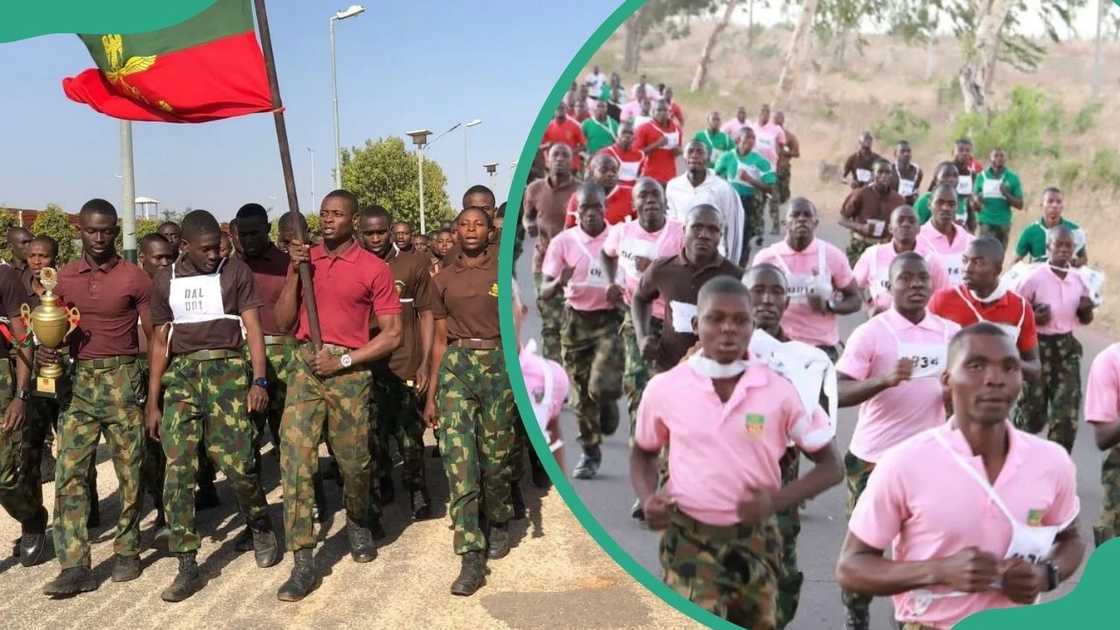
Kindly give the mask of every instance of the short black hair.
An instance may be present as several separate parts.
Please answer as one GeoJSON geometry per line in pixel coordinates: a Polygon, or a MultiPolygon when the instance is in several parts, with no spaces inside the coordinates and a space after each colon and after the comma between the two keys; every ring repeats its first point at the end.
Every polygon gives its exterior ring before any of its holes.
{"type": "Polygon", "coordinates": [[[139,242],[139,249],[146,252],[153,243],[162,242],[170,245],[170,242],[165,237],[158,233],[150,233],[141,238],[139,242]]]}
{"type": "Polygon", "coordinates": [[[767,262],[762,262],[754,264],[747,269],[743,276],[742,283],[749,288],[750,286],[748,280],[758,273],[771,272],[776,274],[781,278],[783,283],[788,287],[788,278],[784,270],[779,266],[773,263],[767,262]]]}
{"type": "Polygon", "coordinates": [[[324,196],[323,200],[331,198],[340,198],[346,200],[349,204],[352,214],[357,214],[359,209],[359,203],[357,197],[349,191],[344,189],[336,189],[324,196]]]}
{"type": "Polygon", "coordinates": [[[1062,190],[1056,186],[1048,186],[1042,190],[1042,197],[1049,193],[1052,194],[1059,194],[1059,195],[1063,194],[1062,190]]]}
{"type": "Polygon", "coordinates": [[[115,221],[117,218],[117,212],[114,206],[106,200],[98,198],[94,198],[86,202],[81,208],[79,212],[79,216],[85,216],[93,214],[98,214],[112,217],[115,221]]]}
{"type": "Polygon", "coordinates": [[[393,223],[391,212],[379,205],[375,204],[363,208],[360,212],[360,219],[365,220],[379,217],[384,218],[391,227],[393,223]]]}
{"type": "Polygon", "coordinates": [[[485,185],[475,184],[467,189],[462,198],[462,207],[466,208],[467,198],[474,194],[484,194],[490,197],[492,205],[496,204],[496,197],[493,191],[485,185]]]}
{"type": "Polygon", "coordinates": [[[59,246],[57,240],[50,236],[44,235],[39,235],[32,238],[29,244],[40,243],[46,244],[50,250],[50,254],[52,258],[57,258],[59,251],[59,246]]]}
{"type": "Polygon", "coordinates": [[[697,305],[703,304],[709,296],[716,295],[737,295],[745,297],[749,303],[750,297],[750,291],[736,276],[722,275],[709,279],[700,289],[697,296],[697,305]]]}
{"type": "Polygon", "coordinates": [[[991,236],[979,236],[969,243],[968,249],[972,249],[985,258],[986,258],[998,265],[1002,265],[1005,254],[1005,249],[1002,243],[997,239],[991,236]]]}
{"type": "MultiPolygon", "coordinates": [[[[281,214],[277,220],[277,226],[278,230],[291,229],[292,213],[286,212],[281,214]]],[[[308,223],[306,217],[298,212],[297,214],[301,227],[306,231],[308,228],[308,223]]]]}
{"type": "Polygon", "coordinates": [[[431,237],[433,240],[441,234],[446,234],[450,236],[452,235],[452,231],[450,229],[442,227],[432,232],[431,237]]]}
{"type": "Polygon", "coordinates": [[[162,231],[164,227],[171,226],[181,229],[180,224],[173,221],[165,221],[158,226],[157,231],[162,231]]]}
{"type": "Polygon", "coordinates": [[[913,251],[908,251],[898,254],[889,266],[888,273],[888,277],[893,277],[897,268],[908,262],[919,262],[926,266],[928,271],[928,264],[923,256],[913,251]]]}
{"type": "Polygon", "coordinates": [[[956,140],[955,142],[955,146],[966,145],[972,146],[972,140],[966,137],[961,137],[956,140]]]}
{"type": "Polygon", "coordinates": [[[582,201],[589,195],[597,195],[605,201],[606,195],[605,191],[601,185],[594,181],[590,180],[585,180],[579,187],[576,192],[577,206],[577,210],[582,201]]]}
{"type": "Polygon", "coordinates": [[[259,218],[268,224],[268,215],[267,211],[261,204],[255,203],[248,203],[241,206],[237,212],[234,220],[230,222],[231,226],[237,221],[244,219],[259,218]]]}
{"type": "Polygon", "coordinates": [[[477,208],[464,208],[455,218],[453,224],[457,225],[460,219],[469,212],[477,212],[483,216],[488,229],[493,229],[493,220],[489,213],[477,208]]]}
{"type": "Polygon", "coordinates": [[[19,226],[12,226],[7,229],[6,235],[9,239],[15,234],[23,233],[34,238],[35,235],[26,228],[19,226]]]}
{"type": "Polygon", "coordinates": [[[495,216],[500,218],[504,218],[506,212],[507,202],[503,201],[496,209],[495,216]]]}
{"type": "Polygon", "coordinates": [[[981,321],[966,327],[958,331],[951,339],[948,348],[948,361],[950,365],[954,362],[956,357],[962,350],[962,346],[971,338],[977,336],[983,336],[1002,337],[1009,340],[1014,345],[1017,340],[1013,339],[1002,329],[998,325],[985,321],[981,321]]]}
{"type": "Polygon", "coordinates": [[[209,212],[205,210],[194,210],[186,214],[182,221],[181,230],[181,240],[189,242],[194,242],[199,238],[205,235],[214,234],[222,235],[222,231],[220,225],[215,217],[209,212]]]}

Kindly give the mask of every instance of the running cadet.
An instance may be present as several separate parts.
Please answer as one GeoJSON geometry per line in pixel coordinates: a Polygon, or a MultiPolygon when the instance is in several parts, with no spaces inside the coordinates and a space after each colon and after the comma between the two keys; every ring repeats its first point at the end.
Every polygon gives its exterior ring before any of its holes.
{"type": "Polygon", "coordinates": [[[900,140],[897,144],[894,151],[895,160],[892,164],[892,187],[905,199],[906,203],[912,206],[917,202],[920,188],[924,175],[922,168],[912,161],[912,149],[908,140],[900,140]]]}
{"type": "MultiPolygon", "coordinates": [[[[119,258],[114,243],[119,231],[116,209],[104,199],[86,201],[79,213],[79,233],[82,243],[82,257],[59,270],[58,293],[81,314],[80,326],[70,337],[70,357],[78,358],[71,368],[73,394],[69,400],[63,400],[59,428],[53,535],[55,551],[62,569],[60,575],[44,587],[44,594],[62,598],[98,588],[98,581],[91,571],[87,524],[91,501],[87,491],[90,462],[103,432],[111,448],[121,506],[114,543],[113,582],[128,581],[140,576],[139,538],[140,471],[144,445],[143,399],[145,390],[137,360],[139,350],[138,325],[149,339],[151,334],[150,305],[151,280],[140,268],[119,258]]],[[[59,352],[40,346],[35,353],[38,365],[58,363],[59,352]]],[[[173,234],[178,239],[178,225],[173,234]]]]}
{"type": "Polygon", "coordinates": [[[498,311],[497,261],[485,245],[492,227],[489,215],[471,207],[460,213],[455,222],[462,250],[455,260],[433,279],[435,332],[432,354],[432,372],[424,416],[429,426],[442,432],[441,448],[450,490],[449,513],[454,526],[453,551],[462,558],[460,574],[450,587],[453,595],[470,596],[485,583],[486,558],[499,559],[510,553],[509,521],[512,517],[510,458],[516,441],[514,423],[519,420],[501,351],[498,311]]]}
{"type": "Polygon", "coordinates": [[[642,174],[652,177],[664,186],[677,175],[676,159],[682,154],[682,132],[680,127],[669,118],[669,105],[661,99],[652,107],[652,120],[643,124],[635,126],[634,146],[646,156],[642,174]]]}
{"type": "Polygon", "coordinates": [[[968,195],[959,194],[959,177],[956,165],[951,162],[942,162],[937,165],[928,191],[920,196],[914,206],[919,216],[919,222],[924,225],[932,219],[932,205],[936,188],[945,185],[950,186],[957,198],[955,214],[952,220],[962,226],[971,234],[975,229],[975,214],[972,210],[968,195]]]}
{"type": "MultiPolygon", "coordinates": [[[[162,444],[145,430],[143,459],[141,466],[141,491],[152,498],[157,514],[154,526],[156,530],[156,540],[165,539],[171,534],[167,524],[163,496],[165,484],[166,460],[162,444]]],[[[170,243],[158,233],[152,233],[141,238],[138,244],[138,262],[149,278],[154,278],[157,272],[175,262],[171,255],[172,249],[170,243]]],[[[148,357],[149,345],[148,340],[141,329],[139,336],[139,352],[137,359],[141,366],[141,381],[146,386],[150,374],[148,357]]],[[[247,541],[242,543],[237,550],[242,551],[252,550],[251,534],[247,541]]],[[[237,540],[242,540],[249,531],[246,527],[237,540]]],[[[46,402],[50,399],[38,399],[46,402]]]]}
{"type": "Polygon", "coordinates": [[[901,205],[891,213],[889,228],[891,242],[872,246],[861,255],[853,270],[853,274],[859,287],[864,291],[869,318],[891,308],[893,303],[889,270],[892,262],[902,253],[915,252],[925,259],[929,270],[932,292],[949,286],[948,275],[937,254],[928,244],[918,238],[919,232],[916,212],[909,205],[901,205]]]}
{"type": "Polygon", "coordinates": [[[594,156],[604,149],[612,145],[617,141],[619,125],[617,121],[608,117],[608,107],[606,101],[601,100],[596,102],[594,109],[594,115],[581,122],[581,128],[586,141],[586,151],[588,156],[594,156]]]}
{"type": "Polygon", "coordinates": [[[954,142],[954,155],[952,160],[957,169],[959,176],[957,192],[961,195],[968,197],[971,207],[971,199],[974,192],[974,184],[977,175],[983,171],[983,165],[972,155],[973,145],[969,138],[960,138],[954,142]]]}
{"type": "MultiPolygon", "coordinates": [[[[751,125],[756,137],[756,150],[769,162],[771,169],[776,173],[780,156],[784,154],[784,148],[787,141],[783,127],[770,117],[770,105],[765,103],[761,106],[758,119],[751,125]]],[[[780,206],[778,191],[772,185],[766,192],[766,199],[771,220],[771,236],[780,234],[780,206]]],[[[761,221],[757,226],[760,234],[764,231],[761,221]]]]}
{"type": "Polygon", "coordinates": [[[783,111],[775,111],[774,116],[774,123],[782,128],[786,141],[779,153],[776,169],[777,173],[777,188],[779,204],[785,204],[791,197],[790,183],[791,179],[791,159],[800,158],[800,144],[798,138],[785,126],[785,115],[783,111]]]}
{"type": "MultiPolygon", "coordinates": [[[[633,185],[618,182],[619,162],[608,153],[599,153],[592,158],[588,170],[588,181],[597,183],[605,192],[605,220],[609,226],[629,221],[636,218],[632,197],[633,185]]],[[[570,228],[578,224],[578,195],[573,194],[569,199],[566,210],[566,228],[570,228]]]]}
{"type": "Polygon", "coordinates": [[[1070,453],[1076,437],[1082,393],[1080,372],[1083,348],[1072,332],[1078,327],[1092,322],[1094,308],[1089,289],[1082,277],[1072,266],[1075,246],[1073,231],[1063,226],[1058,226],[1048,233],[1049,261],[1039,265],[1017,284],[1014,290],[1032,305],[1038,336],[1038,351],[1041,369],[1038,382],[1026,382],[1013,418],[1017,428],[1036,434],[1049,424],[1048,438],[1062,445],[1070,453]]]}
{"type": "Polygon", "coordinates": [[[989,167],[976,175],[971,202],[972,209],[977,215],[979,234],[993,236],[1007,249],[1012,219],[1012,208],[1023,210],[1023,192],[1021,183],[1017,174],[1006,167],[1006,153],[1001,147],[991,150],[989,167]]]}
{"type": "Polygon", "coordinates": [[[741,200],[735,189],[708,167],[708,149],[704,143],[694,140],[688,143],[685,154],[686,172],[670,180],[664,189],[669,217],[683,223],[690,209],[703,202],[712,205],[724,213],[725,234],[720,245],[720,252],[730,260],[744,262],[749,256],[749,246],[744,228],[746,219],[741,200]]]}
{"type": "Polygon", "coordinates": [[[622,311],[623,295],[620,287],[612,283],[601,263],[600,254],[607,239],[607,226],[603,218],[604,193],[596,183],[586,182],[577,193],[579,208],[579,225],[564,231],[551,242],[543,266],[542,295],[546,300],[562,290],[567,308],[561,341],[564,366],[570,375],[575,394],[575,407],[579,428],[579,438],[583,454],[572,475],[578,479],[590,479],[596,476],[602,458],[600,446],[604,435],[613,435],[619,423],[617,400],[623,391],[621,379],[624,363],[622,343],[617,333],[623,321],[622,311]]]}
{"type": "Polygon", "coordinates": [[[755,141],[754,129],[744,126],[738,133],[736,150],[725,154],[716,168],[716,173],[728,181],[738,194],[746,217],[742,222],[743,230],[744,253],[739,258],[743,262],[749,254],[749,242],[752,237],[756,236],[760,245],[764,228],[763,203],[768,191],[772,189],[777,180],[769,161],[759,153],[754,151],[755,141]]]}
{"type": "MultiPolygon", "coordinates": [[[[840,407],[860,405],[857,425],[844,460],[848,495],[847,513],[850,518],[874,468],[888,450],[915,434],[944,422],[945,410],[939,375],[946,369],[948,343],[961,326],[926,311],[932,284],[928,263],[918,254],[910,251],[898,255],[890,265],[889,290],[893,297],[891,308],[855,328],[837,366],[840,407]]],[[[846,622],[848,630],[869,629],[871,597],[844,591],[842,597],[846,610],[846,622]]]]}
{"type": "Polygon", "coordinates": [[[750,124],[747,118],[747,108],[740,104],[737,108],[735,117],[729,120],[721,126],[721,131],[729,136],[733,140],[738,138],[740,130],[744,127],[748,127],[750,124]]]}
{"type": "MultiPolygon", "coordinates": [[[[938,185],[932,193],[932,219],[924,223],[918,233],[918,242],[933,252],[947,273],[948,287],[952,288],[963,284],[964,253],[975,237],[966,230],[963,225],[956,223],[958,198],[953,184],[946,182],[938,185]]],[[[923,222],[919,212],[919,223],[923,222]]]]}
{"type": "Polygon", "coordinates": [[[993,324],[981,323],[957,332],[949,346],[947,370],[939,377],[956,415],[889,451],[879,462],[852,515],[835,574],[842,588],[866,595],[892,595],[896,618],[904,630],[947,629],[966,617],[981,610],[1031,604],[1074,574],[1085,555],[1076,520],[1079,510],[1074,462],[1059,446],[1015,429],[1007,418],[1022,383],[1016,343],[993,324]],[[892,548],[891,559],[883,557],[888,545],[892,548]]]}
{"type": "Polygon", "coordinates": [[[880,159],[874,163],[873,182],[851,191],[842,204],[840,226],[850,231],[850,236],[847,254],[850,265],[854,266],[864,251],[875,244],[880,244],[890,239],[890,234],[886,227],[894,209],[905,204],[905,200],[892,186],[892,168],[889,162],[880,159]]]}
{"type": "Polygon", "coordinates": [[[556,107],[555,117],[550,121],[542,138],[541,151],[546,155],[550,154],[553,146],[560,144],[567,146],[572,151],[571,165],[574,172],[582,172],[582,153],[587,143],[579,123],[568,115],[568,107],[562,103],[556,107]]]}
{"type": "Polygon", "coordinates": [[[864,131],[859,137],[857,151],[849,156],[844,163],[842,176],[853,190],[871,184],[873,179],[875,163],[884,159],[872,150],[874,139],[870,131],[864,131]]]}
{"type": "Polygon", "coordinates": [[[286,403],[281,422],[281,472],[284,501],[285,541],[294,556],[293,572],[276,594],[281,601],[298,601],[311,592],[320,580],[314,564],[315,535],[313,517],[314,500],[313,477],[318,470],[319,446],[324,429],[342,476],[347,535],[352,559],[360,563],[373,561],[377,554],[369,526],[370,456],[368,445],[371,375],[368,364],[393,352],[400,344],[400,306],[388,265],[356,243],[353,231],[359,203],[352,193],[342,189],[329,192],[320,205],[322,244],[310,247],[296,238],[290,244],[291,267],[275,307],[276,322],[282,330],[297,325],[296,337],[300,344],[290,365],[286,403]],[[317,353],[311,345],[307,306],[303,304],[298,266],[305,261],[311,264],[323,346],[317,353]],[[380,332],[371,338],[368,323],[376,320],[380,332]]]}
{"type": "Polygon", "coordinates": [[[623,120],[619,125],[617,141],[613,144],[601,150],[600,153],[611,155],[619,162],[618,184],[623,185],[633,185],[641,174],[646,161],[645,154],[633,146],[635,134],[633,121],[623,120]]]}
{"type": "Polygon", "coordinates": [[[861,297],[850,267],[843,253],[837,247],[815,236],[819,221],[817,209],[809,199],[799,197],[791,201],[786,213],[786,238],[760,251],[754,259],[754,264],[770,262],[782,269],[789,282],[790,304],[783,317],[783,330],[791,339],[819,347],[834,361],[838,358],[839,328],[837,315],[845,315],[859,311],[861,304],[861,297]]]}
{"type": "Polygon", "coordinates": [[[1106,454],[1102,463],[1100,479],[1103,487],[1102,511],[1097,522],[1093,527],[1094,541],[1097,547],[1120,535],[1120,449],[1115,448],[1120,442],[1120,343],[1113,343],[1094,358],[1090,368],[1085,393],[1085,419],[1093,427],[1096,446],[1106,454]]]}
{"type": "Polygon", "coordinates": [[[1029,262],[1043,262],[1047,255],[1047,236],[1050,230],[1061,225],[1071,230],[1074,236],[1076,253],[1072,263],[1076,268],[1083,265],[1087,262],[1086,235],[1084,230],[1062,216],[1064,205],[1064,196],[1059,188],[1051,186],[1043,190],[1041,204],[1043,213],[1039,220],[1028,225],[1020,235],[1015,250],[1015,264],[1025,259],[1029,262]]]}
{"type": "Polygon", "coordinates": [[[692,319],[702,349],[680,365],[651,379],[640,405],[635,447],[631,451],[631,479],[652,530],[663,530],[660,556],[665,584],[701,607],[729,621],[756,630],[777,629],[782,538],[774,515],[822,492],[841,481],[842,473],[833,443],[834,429],[820,409],[806,410],[794,386],[764,364],[744,361],[753,329],[749,292],[737,277],[719,277],[706,282],[699,292],[697,312],[692,319]],[[778,463],[791,442],[817,464],[807,475],[783,487],[778,463]],[[668,482],[657,490],[659,452],[668,447],[668,482]]]}
{"type": "Polygon", "coordinates": [[[707,127],[699,131],[693,136],[693,140],[701,142],[707,147],[709,156],[708,167],[713,169],[719,161],[723,154],[734,149],[734,143],[731,137],[720,130],[721,118],[718,110],[714,110],[707,116],[707,127]]]}
{"type": "Polygon", "coordinates": [[[168,550],[178,558],[178,572],[171,585],[160,594],[163,601],[178,602],[187,599],[205,585],[196,560],[201,541],[195,524],[194,493],[198,450],[204,435],[206,454],[227,478],[252,535],[256,564],[263,569],[277,564],[282,557],[255,465],[254,431],[249,414],[264,412],[268,404],[265,347],[259,312],[263,304],[256,291],[251,270],[239,259],[220,256],[221,229],[216,219],[206,210],[195,210],[183,217],[179,261],[158,271],[153,280],[151,312],[155,333],[150,339],[146,424],[150,437],[161,440],[167,460],[163,498],[170,530],[168,550]],[[245,364],[243,344],[248,346],[251,368],[245,364]]]}

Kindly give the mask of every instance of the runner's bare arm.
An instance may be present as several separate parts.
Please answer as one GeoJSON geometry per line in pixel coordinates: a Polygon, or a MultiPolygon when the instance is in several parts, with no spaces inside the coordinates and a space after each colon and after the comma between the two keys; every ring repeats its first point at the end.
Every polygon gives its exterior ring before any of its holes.
{"type": "MultiPolygon", "coordinates": [[[[1048,591],[1049,577],[1044,565],[1031,563],[1025,560],[1018,559],[1006,563],[1002,579],[1004,594],[1014,601],[1025,605],[1032,604],[1040,593],[1048,591]]],[[[1077,518],[1073,523],[1057,535],[1049,558],[1057,570],[1057,582],[1060,583],[1074,574],[1081,563],[1084,556],[1085,546],[1078,531],[1077,518]]]]}
{"type": "Polygon", "coordinates": [[[556,277],[543,275],[540,290],[540,297],[545,300],[553,299],[559,292],[561,292],[570,280],[574,271],[572,267],[565,267],[560,276],[556,277]]]}
{"type": "Polygon", "coordinates": [[[148,434],[155,439],[159,439],[159,426],[162,413],[159,407],[161,399],[161,381],[168,364],[168,339],[170,326],[166,324],[154,330],[149,339],[149,348],[148,352],[149,372],[148,392],[145,418],[148,434]]]}
{"type": "Polygon", "coordinates": [[[289,254],[292,258],[288,275],[274,306],[274,316],[278,327],[283,330],[289,330],[293,328],[297,321],[300,302],[300,280],[297,271],[300,263],[309,260],[307,247],[297,240],[292,240],[289,245],[289,254]]]}
{"type": "Polygon", "coordinates": [[[845,315],[854,313],[860,310],[862,304],[862,300],[857,283],[853,279],[851,283],[839,290],[842,297],[840,301],[835,303],[830,303],[829,310],[838,315],[845,315]]]}
{"type": "Polygon", "coordinates": [[[1041,373],[1041,364],[1037,345],[1035,348],[1025,351],[1020,350],[1021,366],[1023,377],[1026,380],[1035,383],[1039,382],[1041,373]]]}
{"type": "Polygon", "coordinates": [[[1103,421],[1098,418],[1087,418],[1094,431],[1095,442],[1100,451],[1107,451],[1120,443],[1120,422],[1103,421]]]}
{"type": "Polygon", "coordinates": [[[401,345],[402,332],[401,319],[400,313],[394,314],[377,314],[376,317],[379,333],[364,345],[350,353],[353,364],[364,364],[389,355],[401,345]]]}
{"type": "Polygon", "coordinates": [[[428,388],[423,416],[426,423],[429,427],[436,429],[438,422],[437,413],[435,405],[435,398],[438,380],[440,365],[447,348],[447,319],[439,318],[434,321],[434,334],[430,362],[430,371],[429,380],[431,384],[428,388]]]}
{"type": "Polygon", "coordinates": [[[659,461],[659,452],[646,451],[635,444],[631,449],[630,464],[630,476],[633,489],[643,508],[648,526],[653,530],[664,529],[668,524],[669,509],[676,503],[662,492],[658,492],[657,485],[659,461]]]}
{"type": "Polygon", "coordinates": [[[842,216],[839,221],[840,226],[853,232],[855,232],[868,237],[870,232],[870,227],[867,223],[860,222],[852,218],[848,218],[842,216]]]}
{"type": "MultiPolygon", "coordinates": [[[[246,339],[249,349],[253,380],[267,377],[267,361],[263,333],[258,308],[252,308],[241,313],[246,333],[246,339]]],[[[267,407],[268,391],[250,382],[249,393],[247,402],[250,412],[264,411],[267,407]]]]}
{"type": "Polygon", "coordinates": [[[879,596],[892,595],[915,589],[937,585],[947,585],[954,589],[969,592],[981,592],[989,589],[992,582],[998,577],[997,559],[992,555],[974,548],[968,548],[946,558],[937,558],[924,561],[895,561],[883,557],[883,550],[869,545],[848,531],[845,537],[834,575],[842,589],[855,593],[879,596]]]}
{"type": "Polygon", "coordinates": [[[885,390],[895,386],[904,381],[909,379],[912,372],[913,363],[907,359],[899,359],[893,369],[888,373],[863,380],[857,380],[842,372],[837,372],[838,397],[838,406],[842,408],[859,405],[885,390]]]}
{"type": "Polygon", "coordinates": [[[834,441],[814,452],[801,451],[815,464],[809,472],[783,487],[779,492],[774,495],[773,508],[775,512],[781,512],[805,500],[810,499],[839,484],[844,479],[844,473],[834,441]]]}

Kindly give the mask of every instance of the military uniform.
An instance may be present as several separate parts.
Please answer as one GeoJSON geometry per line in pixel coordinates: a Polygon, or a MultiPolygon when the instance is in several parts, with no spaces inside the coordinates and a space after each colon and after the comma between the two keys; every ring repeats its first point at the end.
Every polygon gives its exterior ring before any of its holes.
{"type": "Polygon", "coordinates": [[[78,357],[72,368],[72,395],[60,401],[61,415],[59,420],[55,518],[53,530],[54,546],[62,568],[90,567],[87,522],[91,502],[87,492],[87,474],[101,436],[105,434],[112,450],[121,506],[114,543],[114,553],[125,557],[138,555],[138,536],[140,471],[144,445],[141,402],[146,389],[136,357],[139,351],[137,320],[149,308],[151,281],[141,269],[117,257],[98,265],[85,254],[80,259],[65,266],[59,272],[59,292],[69,304],[78,308],[81,315],[80,327],[71,336],[71,356],[78,357]]]}
{"type": "Polygon", "coordinates": [[[163,390],[163,412],[159,431],[167,460],[164,499],[170,532],[169,551],[185,555],[198,549],[201,542],[195,528],[194,486],[196,477],[196,457],[204,439],[206,455],[227,478],[247,523],[272,530],[267,523],[267,503],[253,465],[254,429],[245,407],[252,372],[244,356],[240,316],[249,310],[258,310],[264,305],[256,293],[251,270],[238,259],[224,259],[214,273],[201,272],[187,257],[161,270],[154,276],[151,307],[153,327],[171,325],[168,341],[170,360],[160,379],[163,390]]]}
{"type": "Polygon", "coordinates": [[[435,398],[443,437],[441,443],[443,460],[450,487],[450,515],[454,525],[454,550],[457,555],[486,551],[488,542],[480,521],[483,513],[490,526],[503,526],[512,518],[511,487],[509,460],[514,446],[516,410],[502,355],[498,319],[497,260],[487,252],[474,257],[461,254],[434,278],[433,314],[437,320],[446,320],[447,346],[439,367],[435,398]]]}
{"type": "Polygon", "coordinates": [[[1038,346],[1041,370],[1039,383],[1024,381],[1022,391],[1015,409],[1013,420],[1016,427],[1032,433],[1038,433],[1049,423],[1048,439],[1062,445],[1070,453],[1076,436],[1082,397],[1080,369],[1083,352],[1082,346],[1072,333],[1049,335],[1039,333],[1038,346]]]}

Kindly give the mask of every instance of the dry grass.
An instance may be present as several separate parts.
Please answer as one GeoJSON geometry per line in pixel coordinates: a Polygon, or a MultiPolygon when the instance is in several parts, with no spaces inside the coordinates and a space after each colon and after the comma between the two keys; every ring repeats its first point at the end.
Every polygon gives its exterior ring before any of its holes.
{"type": "MultiPolygon", "coordinates": [[[[839,164],[853,150],[859,133],[884,117],[892,105],[899,104],[931,124],[926,137],[914,143],[914,158],[928,173],[936,163],[951,156],[953,119],[962,111],[954,81],[962,57],[955,41],[942,40],[935,47],[935,67],[931,81],[925,81],[926,51],[883,36],[872,36],[862,55],[849,48],[845,67],[840,68],[831,52],[817,51],[819,72],[806,77],[795,102],[786,110],[788,128],[801,140],[802,159],[794,161],[793,194],[811,197],[825,213],[835,216],[847,188],[835,180],[821,181],[820,172],[839,164]],[[938,104],[939,86],[949,86],[955,100],[938,104]]],[[[748,49],[745,29],[729,28],[715,54],[708,85],[700,93],[687,92],[701,49],[712,27],[711,23],[694,23],[690,37],[677,41],[664,41],[642,52],[642,69],[653,83],[671,84],[686,115],[686,133],[690,135],[704,126],[706,113],[716,108],[727,119],[741,103],[753,118],[760,104],[772,99],[789,31],[778,29],[760,33],[748,49]]],[[[1120,332],[1120,258],[1112,248],[1120,246],[1120,190],[1093,191],[1080,184],[1066,191],[1066,217],[1084,227],[1089,236],[1090,263],[1104,271],[1111,279],[1106,288],[1106,302],[1097,320],[1111,332],[1120,332]]],[[[995,78],[995,104],[1003,104],[1013,85],[1025,85],[1042,89],[1064,108],[1066,123],[1089,102],[1092,44],[1086,41],[1052,46],[1040,69],[1029,74],[1001,64],[995,78]]],[[[1083,134],[1062,138],[1060,159],[1087,161],[1098,148],[1120,149],[1120,101],[1114,97],[1120,90],[1120,45],[1113,43],[1104,46],[1103,108],[1096,114],[1094,127],[1083,134]]],[[[1014,158],[1008,163],[1023,179],[1028,211],[1016,214],[1012,237],[1013,244],[1022,228],[1038,218],[1040,190],[1054,182],[1045,178],[1060,158],[1014,158]]],[[[607,70],[622,68],[622,38],[619,32],[591,60],[607,70]]],[[[624,85],[631,86],[638,77],[623,74],[624,85]]],[[[877,152],[890,151],[888,147],[876,146],[877,152]]]]}

